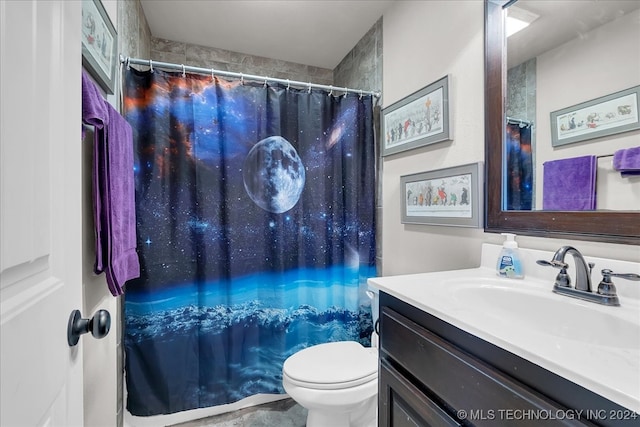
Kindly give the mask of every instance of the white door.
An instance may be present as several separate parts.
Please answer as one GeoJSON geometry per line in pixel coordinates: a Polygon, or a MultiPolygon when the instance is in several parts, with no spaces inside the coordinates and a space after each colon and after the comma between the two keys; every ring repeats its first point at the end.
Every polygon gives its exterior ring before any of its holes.
{"type": "Polygon", "coordinates": [[[81,212],[81,2],[61,0],[0,0],[0,326],[1,399],[0,426],[80,426],[83,420],[82,343],[72,348],[67,343],[67,323],[71,311],[82,307],[81,212]]]}

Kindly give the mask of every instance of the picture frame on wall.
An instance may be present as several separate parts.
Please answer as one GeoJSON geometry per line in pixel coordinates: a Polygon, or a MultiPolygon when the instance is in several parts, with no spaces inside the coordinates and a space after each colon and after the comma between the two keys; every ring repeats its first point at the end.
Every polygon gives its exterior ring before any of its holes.
{"type": "Polygon", "coordinates": [[[560,146],[640,129],[639,107],[640,103],[640,85],[559,110],[550,113],[551,125],[552,147],[560,146]]]}
{"type": "Polygon", "coordinates": [[[82,5],[82,62],[84,67],[100,86],[109,94],[114,94],[115,88],[117,65],[117,33],[100,0],[83,0],[82,5]]]}
{"type": "Polygon", "coordinates": [[[470,164],[401,176],[401,222],[405,224],[417,224],[468,227],[477,228],[482,227],[482,209],[483,201],[481,191],[483,185],[482,174],[482,162],[470,164]]]}
{"type": "Polygon", "coordinates": [[[450,118],[449,85],[449,76],[445,76],[382,110],[381,129],[381,150],[382,156],[386,156],[428,145],[452,139],[450,118]]]}

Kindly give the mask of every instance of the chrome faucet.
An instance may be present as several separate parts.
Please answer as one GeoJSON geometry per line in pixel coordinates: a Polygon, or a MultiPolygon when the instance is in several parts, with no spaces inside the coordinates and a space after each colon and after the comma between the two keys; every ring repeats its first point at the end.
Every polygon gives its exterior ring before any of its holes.
{"type": "Polygon", "coordinates": [[[571,246],[563,246],[555,252],[551,261],[541,260],[536,261],[539,265],[550,266],[560,269],[560,271],[556,277],[553,292],[577,298],[609,305],[619,305],[617,296],[613,295],[601,295],[592,291],[591,280],[591,271],[595,264],[593,263],[587,263],[581,253],[575,248],[571,246]],[[571,280],[567,270],[569,266],[565,261],[565,256],[568,254],[572,255],[575,261],[576,271],[576,279],[575,288],[571,286],[571,280]]]}
{"type": "MultiPolygon", "coordinates": [[[[564,265],[565,271],[568,266],[564,261],[566,254],[571,254],[575,260],[576,272],[576,276],[575,289],[581,291],[592,292],[591,283],[591,271],[595,264],[591,263],[587,263],[581,253],[575,248],[571,246],[563,246],[555,252],[551,263],[555,263],[555,265],[564,265]]],[[[570,286],[570,282],[563,286],[565,287],[570,286]]]]}
{"type": "Polygon", "coordinates": [[[564,246],[556,251],[551,261],[541,260],[536,261],[539,265],[550,266],[560,269],[554,283],[553,292],[589,301],[611,306],[620,306],[619,298],[616,293],[616,289],[610,277],[617,277],[629,280],[640,281],[640,275],[634,273],[620,274],[607,269],[601,271],[603,277],[596,290],[592,291],[591,280],[591,271],[595,264],[593,263],[587,263],[581,253],[575,248],[571,246],[564,246]],[[576,283],[575,288],[572,287],[570,277],[567,272],[569,265],[564,261],[566,254],[570,254],[574,257],[576,268],[576,283]]]}

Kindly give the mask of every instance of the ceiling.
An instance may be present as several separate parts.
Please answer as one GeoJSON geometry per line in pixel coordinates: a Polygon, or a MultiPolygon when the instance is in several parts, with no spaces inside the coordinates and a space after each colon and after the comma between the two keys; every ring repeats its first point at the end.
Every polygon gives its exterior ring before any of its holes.
{"type": "MultiPolygon", "coordinates": [[[[140,0],[153,36],[160,38],[325,68],[333,70],[395,0],[140,0]]],[[[595,0],[578,2],[574,0],[519,0],[515,6],[541,16],[528,28],[509,38],[509,66],[513,66],[587,32],[592,29],[640,7],[640,0],[595,0]]]]}
{"type": "Polygon", "coordinates": [[[335,68],[346,55],[378,20],[393,0],[353,0],[349,1],[333,0],[286,0],[282,1],[260,0],[140,0],[153,37],[199,45],[330,69],[335,68]]]}
{"type": "Polygon", "coordinates": [[[640,0],[595,0],[587,1],[565,0],[519,0],[514,6],[540,16],[530,26],[508,38],[508,67],[510,68],[538,55],[578,37],[582,37],[591,30],[619,18],[625,14],[640,8],[640,0]]]}

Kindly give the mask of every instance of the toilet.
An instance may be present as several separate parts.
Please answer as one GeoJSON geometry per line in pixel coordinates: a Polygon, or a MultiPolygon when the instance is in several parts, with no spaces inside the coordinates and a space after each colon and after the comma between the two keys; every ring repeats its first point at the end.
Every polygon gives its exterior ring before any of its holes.
{"type": "MultiPolygon", "coordinates": [[[[373,347],[365,347],[354,341],[329,342],[309,347],[294,354],[285,360],[283,367],[283,387],[291,398],[308,410],[306,427],[373,427],[377,425],[378,363],[377,335],[374,330],[372,337],[373,347]]],[[[378,318],[377,303],[377,293],[369,291],[367,293],[372,300],[372,308],[374,325],[378,318]]]]}

